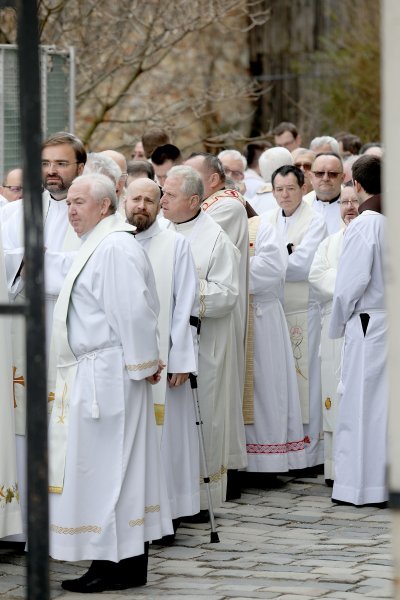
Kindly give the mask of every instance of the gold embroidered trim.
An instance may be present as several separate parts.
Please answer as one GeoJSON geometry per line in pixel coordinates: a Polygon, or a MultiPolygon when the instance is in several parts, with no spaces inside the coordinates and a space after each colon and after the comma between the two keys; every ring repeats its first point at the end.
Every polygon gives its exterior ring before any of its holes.
{"type": "Polygon", "coordinates": [[[5,484],[0,486],[0,507],[12,503],[13,501],[19,503],[19,494],[18,485],[16,482],[14,485],[9,487],[5,487],[5,484]]]}
{"type": "Polygon", "coordinates": [[[199,316],[200,319],[203,318],[206,312],[205,296],[204,291],[205,293],[205,280],[200,278],[199,283],[199,301],[200,305],[199,316]]]}
{"type": "Polygon", "coordinates": [[[61,402],[61,414],[58,418],[58,419],[57,423],[61,424],[65,424],[65,401],[67,393],[67,389],[68,389],[67,385],[65,382],[62,395],[61,402]]]}
{"type": "Polygon", "coordinates": [[[162,404],[155,403],[154,406],[155,417],[156,423],[158,426],[162,426],[164,423],[165,406],[166,405],[162,404]]]}
{"type": "MultiPolygon", "coordinates": [[[[144,525],[146,519],[142,518],[138,518],[138,519],[129,521],[129,527],[133,527],[140,526],[144,525]]],[[[148,505],[150,506],[145,506],[145,513],[151,513],[160,512],[160,505],[148,505]]]]}
{"type": "MultiPolygon", "coordinates": [[[[222,465],[219,471],[209,476],[210,482],[217,482],[221,480],[223,476],[227,473],[228,468],[222,465]]],[[[200,476],[200,484],[204,484],[204,478],[200,476]]]]}
{"type": "Polygon", "coordinates": [[[63,490],[63,487],[51,486],[49,486],[48,490],[50,494],[51,493],[61,494],[63,490]]]}
{"type": "Polygon", "coordinates": [[[145,513],[149,513],[160,512],[160,505],[148,505],[150,506],[145,506],[145,513]]]}
{"type": "Polygon", "coordinates": [[[48,396],[48,403],[53,402],[54,402],[55,398],[55,394],[54,392],[50,392],[48,396]]]}
{"type": "Polygon", "coordinates": [[[158,359],[151,361],[149,361],[135,365],[126,365],[127,370],[130,371],[137,371],[144,370],[150,368],[154,366],[158,366],[158,359]]]}
{"type": "MultiPolygon", "coordinates": [[[[246,348],[245,377],[243,403],[243,417],[245,425],[249,425],[254,423],[254,319],[253,296],[249,295],[249,302],[247,334],[246,348]]],[[[255,255],[255,245],[257,234],[261,219],[260,215],[252,218],[248,220],[249,238],[249,256],[252,257],[255,255]]]]}
{"type": "Polygon", "coordinates": [[[94,525],[83,525],[79,527],[73,528],[62,527],[52,524],[50,526],[50,530],[55,533],[59,534],[68,535],[74,535],[84,533],[90,533],[101,534],[102,528],[98,526],[94,525]]]}
{"type": "Polygon", "coordinates": [[[21,375],[17,376],[17,367],[13,366],[12,368],[13,372],[13,392],[14,408],[17,408],[17,405],[15,391],[15,387],[17,384],[21,385],[25,388],[25,381],[23,376],[21,375]]]}
{"type": "Polygon", "coordinates": [[[143,517],[142,519],[130,520],[129,523],[129,527],[141,526],[145,524],[144,523],[145,521],[143,517]]]}

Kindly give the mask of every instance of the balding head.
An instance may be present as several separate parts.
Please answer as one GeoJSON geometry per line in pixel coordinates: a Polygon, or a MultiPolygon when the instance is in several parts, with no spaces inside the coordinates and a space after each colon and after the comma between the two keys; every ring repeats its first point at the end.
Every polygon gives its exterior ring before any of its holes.
{"type": "Polygon", "coordinates": [[[127,189],[126,196],[125,212],[128,222],[137,227],[138,232],[147,230],[156,220],[160,207],[160,199],[161,195],[159,186],[153,180],[146,178],[138,178],[130,183],[127,189]]]}
{"type": "Polygon", "coordinates": [[[127,162],[125,156],[121,153],[114,150],[104,150],[98,154],[107,156],[113,160],[118,166],[121,170],[121,176],[117,185],[117,196],[120,197],[125,185],[127,178],[127,162]]]}

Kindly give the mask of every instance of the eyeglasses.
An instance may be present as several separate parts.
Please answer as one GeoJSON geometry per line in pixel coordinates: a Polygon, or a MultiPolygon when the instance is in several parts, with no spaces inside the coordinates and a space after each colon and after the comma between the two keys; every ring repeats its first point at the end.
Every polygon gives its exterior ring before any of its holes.
{"type": "Polygon", "coordinates": [[[312,166],[312,163],[311,163],[305,162],[307,163],[296,163],[293,165],[300,169],[302,168],[306,171],[310,171],[312,166]]]}
{"type": "Polygon", "coordinates": [[[225,175],[233,177],[233,178],[242,179],[244,178],[244,173],[240,171],[236,170],[232,170],[226,167],[224,167],[224,169],[225,175]]]}
{"type": "Polygon", "coordinates": [[[42,160],[41,162],[42,168],[51,168],[52,164],[56,169],[65,169],[69,167],[70,165],[75,164],[79,164],[79,161],[70,162],[68,161],[58,160],[54,161],[42,160]]]}
{"type": "Polygon", "coordinates": [[[356,199],[351,200],[350,198],[350,200],[346,200],[340,201],[340,203],[342,206],[346,206],[348,207],[353,206],[357,206],[359,205],[359,201],[356,199]]]}
{"type": "Polygon", "coordinates": [[[320,179],[324,177],[324,175],[328,175],[326,176],[330,179],[336,179],[340,174],[341,176],[342,172],[326,171],[312,171],[316,178],[320,179]]]}
{"type": "Polygon", "coordinates": [[[13,186],[3,185],[2,187],[9,189],[12,192],[18,193],[22,191],[23,190],[22,186],[13,186]]]}

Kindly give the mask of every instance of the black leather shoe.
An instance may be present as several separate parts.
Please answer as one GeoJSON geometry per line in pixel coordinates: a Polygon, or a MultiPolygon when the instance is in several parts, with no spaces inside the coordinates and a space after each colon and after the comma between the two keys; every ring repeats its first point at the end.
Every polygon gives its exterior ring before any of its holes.
{"type": "Polygon", "coordinates": [[[208,523],[210,519],[209,511],[207,509],[200,510],[200,512],[193,515],[185,516],[181,517],[182,522],[199,524],[200,523],[208,523]]]}
{"type": "Polygon", "coordinates": [[[144,575],[135,577],[118,576],[119,571],[117,567],[118,563],[108,563],[108,561],[94,561],[89,569],[82,577],[71,580],[66,580],[61,583],[61,587],[68,591],[78,593],[97,593],[105,591],[115,591],[127,589],[144,585],[147,583],[147,579],[144,575]]]}

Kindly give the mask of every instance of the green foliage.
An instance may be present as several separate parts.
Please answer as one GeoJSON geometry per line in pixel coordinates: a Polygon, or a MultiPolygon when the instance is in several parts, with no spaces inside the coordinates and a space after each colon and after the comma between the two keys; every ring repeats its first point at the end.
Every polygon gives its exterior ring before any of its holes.
{"type": "Polygon", "coordinates": [[[363,5],[353,6],[349,3],[347,7],[349,28],[341,26],[335,27],[330,36],[322,41],[325,49],[320,53],[325,72],[334,75],[325,80],[321,90],[321,129],[332,132],[343,130],[356,134],[365,142],[379,140],[381,136],[380,131],[380,3],[376,0],[363,0],[363,5]]]}

